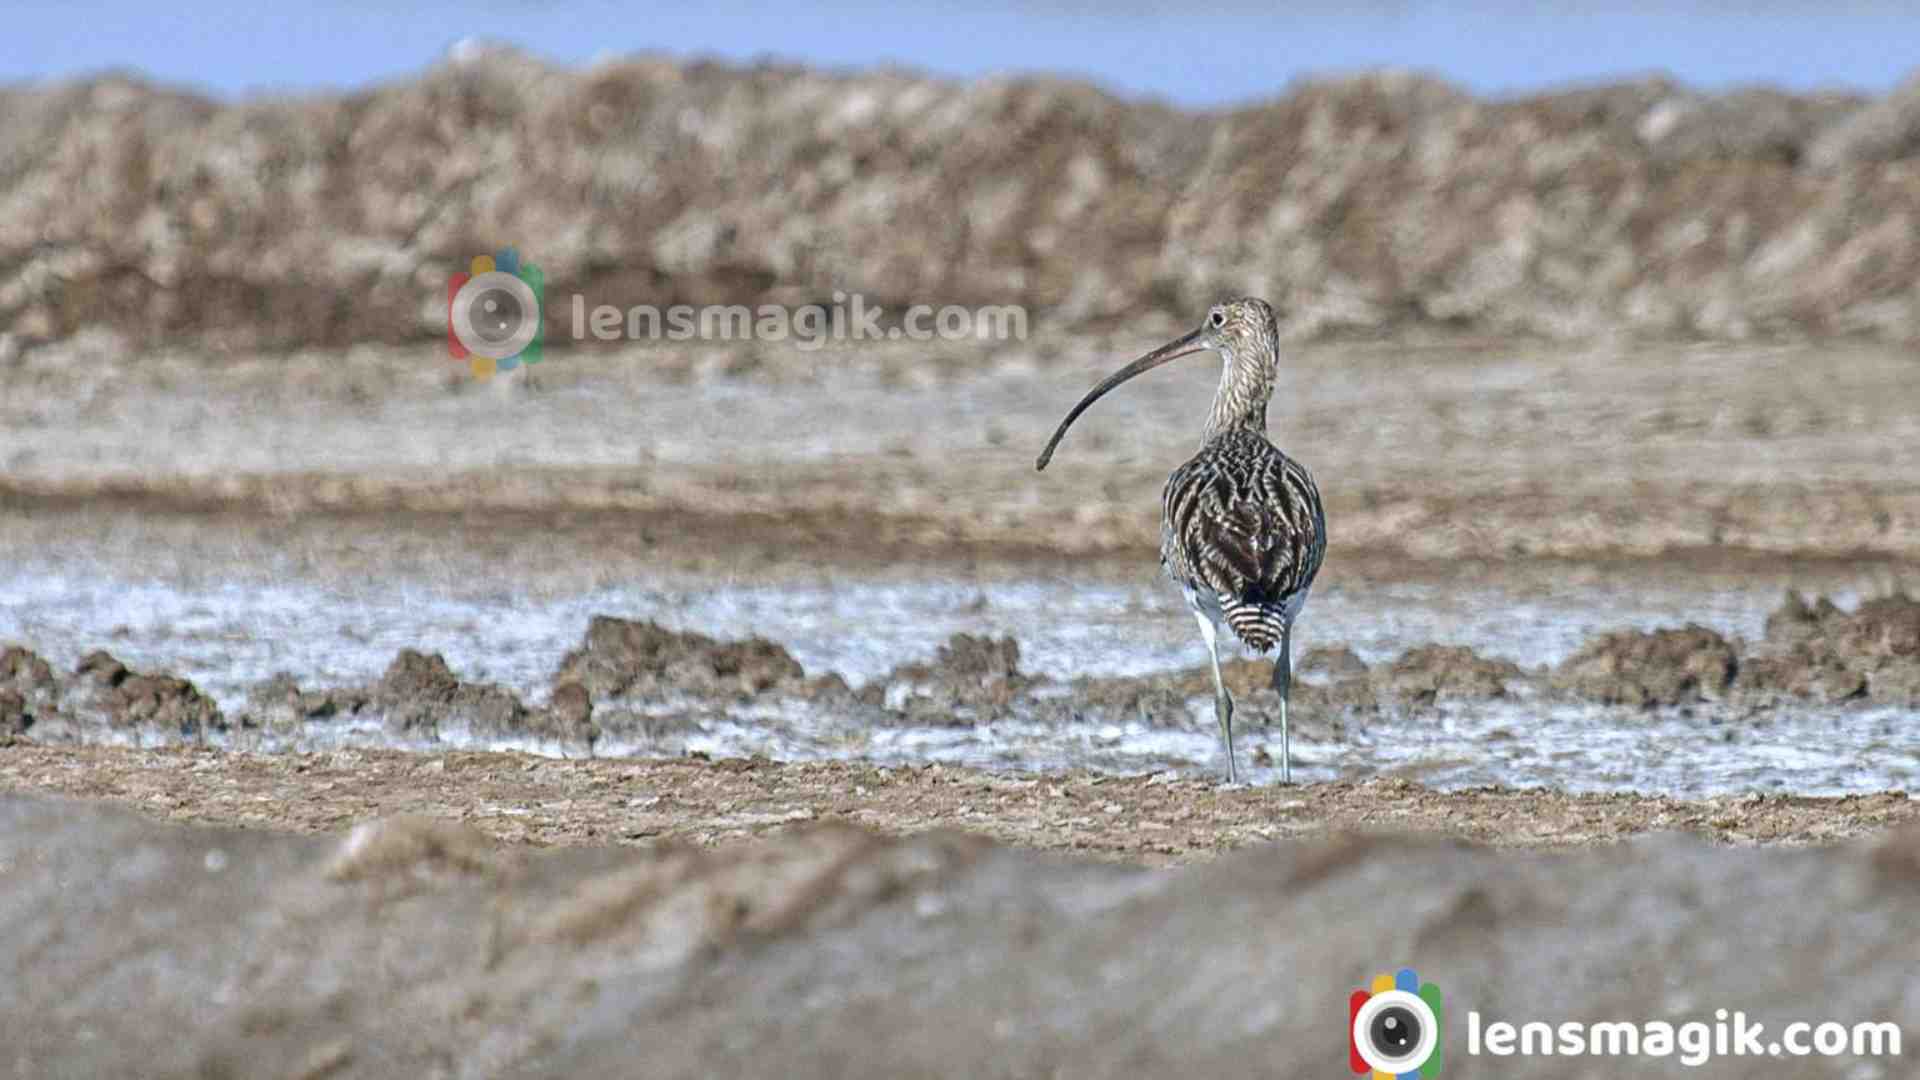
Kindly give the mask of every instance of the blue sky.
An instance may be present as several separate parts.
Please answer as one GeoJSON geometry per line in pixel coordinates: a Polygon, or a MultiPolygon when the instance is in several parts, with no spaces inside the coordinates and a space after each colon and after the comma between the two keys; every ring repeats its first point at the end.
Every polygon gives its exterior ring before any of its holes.
{"type": "Polygon", "coordinates": [[[484,0],[387,5],[360,0],[282,6],[176,0],[172,3],[12,1],[0,45],[0,82],[60,79],[118,67],[225,96],[355,86],[405,76],[439,59],[451,44],[467,36],[509,42],[561,64],[583,64],[600,55],[653,51],[749,60],[762,55],[845,68],[894,63],[963,78],[1004,71],[1045,71],[1086,77],[1121,93],[1206,107],[1269,96],[1299,76],[1387,65],[1427,70],[1481,91],[1508,92],[1661,71],[1708,89],[1759,81],[1798,89],[1831,86],[1883,91],[1920,65],[1920,4],[1899,0],[1627,2],[1523,3],[1516,0],[1311,0],[1278,6],[1232,0],[1196,15],[1178,0],[1044,0],[1024,5],[995,0],[965,6],[936,0],[828,0],[809,11],[804,0],[724,0],[654,7],[585,0],[484,0]],[[1541,14],[1544,8],[1579,9],[1579,14],[1541,14]]]}

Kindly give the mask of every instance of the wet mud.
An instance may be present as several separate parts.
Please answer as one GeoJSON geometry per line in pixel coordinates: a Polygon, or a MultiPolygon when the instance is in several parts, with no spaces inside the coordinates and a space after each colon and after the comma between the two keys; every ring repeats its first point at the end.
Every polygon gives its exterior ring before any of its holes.
{"type": "MultiPolygon", "coordinates": [[[[189,681],[164,672],[136,672],[102,649],[64,673],[24,645],[0,652],[0,735],[48,744],[214,745],[238,749],[287,750],[349,745],[417,748],[508,746],[570,756],[689,752],[688,737],[721,715],[745,715],[771,727],[825,716],[846,729],[968,728],[1017,723],[1045,728],[1123,724],[1196,732],[1210,730],[1211,678],[1204,665],[1136,677],[1056,679],[1022,669],[1020,645],[1012,638],[956,633],[929,658],[903,662],[857,687],[836,672],[808,673],[783,645],[760,637],[730,642],[643,621],[597,614],[553,673],[542,705],[495,684],[462,680],[441,655],[403,647],[379,680],[354,687],[314,687],[283,674],[255,685],[241,708],[225,711],[189,681]]],[[[1617,724],[1632,726],[1636,715],[1705,710],[1719,722],[1765,724],[1771,715],[1806,705],[1905,708],[1920,704],[1920,604],[1902,593],[1870,599],[1847,611],[1829,600],[1789,594],[1766,619],[1764,637],[1750,643],[1697,625],[1594,635],[1557,665],[1529,668],[1458,645],[1421,644],[1371,666],[1346,647],[1321,647],[1300,660],[1293,718],[1307,736],[1338,741],[1348,725],[1384,715],[1414,721],[1445,706],[1497,702],[1522,708],[1563,704],[1606,707],[1617,724]]],[[[1278,710],[1267,661],[1235,658],[1222,665],[1244,723],[1268,721],[1278,710]]]]}

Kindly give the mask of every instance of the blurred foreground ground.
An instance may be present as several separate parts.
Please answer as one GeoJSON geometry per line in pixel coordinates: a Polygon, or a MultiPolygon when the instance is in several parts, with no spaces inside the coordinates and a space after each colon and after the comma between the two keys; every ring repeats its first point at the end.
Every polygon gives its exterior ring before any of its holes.
{"type": "MultiPolygon", "coordinates": [[[[420,816],[363,824],[343,838],[165,825],[85,803],[0,797],[0,969],[34,973],[0,982],[0,1067],[13,1075],[284,1076],[818,1076],[1150,1074],[1328,1076],[1344,1062],[1340,1003],[1354,987],[1409,957],[1445,991],[1447,1069],[1466,1068],[1465,1010],[1515,1022],[1637,1018],[1708,1022],[1722,1008],[1766,1025],[1762,1051],[1794,1022],[1889,1022],[1915,1031],[1912,973],[1920,852],[1912,829],[1865,843],[1794,851],[1715,848],[1680,837],[1560,854],[1504,853],[1429,840],[1353,837],[1274,846],[1195,867],[1159,872],[1035,856],[948,831],[891,840],[839,826],[804,826],[720,850],[502,847],[462,825],[420,816]]],[[[1637,1060],[1635,1073],[1719,1077],[1790,1064],[1793,1076],[1894,1076],[1904,1066],[1887,1043],[1832,1058],[1637,1060]]],[[[1597,1057],[1473,1060],[1474,1072],[1537,1076],[1590,1076],[1597,1057]]],[[[1806,815],[1809,806],[1721,809],[1748,822],[1806,815]]],[[[1563,819],[1616,814],[1621,799],[1563,808],[1563,819]]],[[[789,770],[749,768],[727,782],[749,786],[789,770]]],[[[1065,779],[1063,799],[1103,798],[1079,779],[1065,779]]],[[[620,778],[640,790],[664,778],[655,767],[620,778]]],[[[947,780],[892,776],[883,781],[933,791],[947,780]]],[[[718,775],[706,770],[674,785],[709,792],[718,775]]],[[[448,762],[449,775],[489,765],[463,756],[448,762]]],[[[1230,801],[1286,800],[1289,794],[1242,792],[1230,801]]],[[[579,767],[527,762],[533,774],[579,767]]],[[[1181,788],[1203,814],[1214,800],[1181,788]]],[[[1350,802],[1354,790],[1305,796],[1350,802]]]]}

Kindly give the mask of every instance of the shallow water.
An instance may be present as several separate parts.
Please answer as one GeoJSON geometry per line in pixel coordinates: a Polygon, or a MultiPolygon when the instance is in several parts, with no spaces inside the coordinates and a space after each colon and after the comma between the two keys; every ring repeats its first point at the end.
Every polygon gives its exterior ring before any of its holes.
{"type": "MultiPolygon", "coordinates": [[[[441,653],[463,679],[500,683],[537,704],[566,651],[578,644],[591,615],[614,615],[729,639],[760,635],[784,645],[812,676],[836,672],[858,687],[902,663],[926,660],[955,632],[1011,636],[1021,645],[1021,670],[1054,678],[1136,676],[1199,665],[1206,655],[1191,617],[1174,588],[1148,575],[1122,585],[1051,577],[1001,582],[899,582],[843,578],[812,584],[688,586],[668,583],[531,598],[513,591],[400,582],[341,585],[176,582],[64,571],[48,565],[0,577],[0,639],[27,642],[57,663],[70,664],[93,648],[105,648],[137,668],[166,669],[192,679],[227,708],[241,704],[251,684],[284,670],[309,687],[366,682],[378,677],[401,647],[441,653]]],[[[1554,600],[1423,584],[1318,588],[1295,634],[1296,658],[1321,645],[1346,645],[1371,665],[1425,643],[1466,645],[1527,667],[1557,663],[1596,632],[1697,622],[1729,635],[1757,636],[1777,596],[1773,592],[1680,597],[1644,596],[1600,605],[1586,595],[1554,600]]]]}
{"type": "MultiPolygon", "coordinates": [[[[1654,714],[1581,704],[1482,701],[1348,725],[1344,740],[1334,743],[1293,738],[1293,776],[1301,782],[1397,775],[1442,790],[1490,785],[1542,786],[1571,791],[1618,791],[1701,797],[1749,791],[1840,794],[1911,788],[1920,774],[1920,742],[1904,710],[1807,709],[1738,724],[1674,710],[1654,714]]],[[[863,758],[894,765],[932,761],[992,769],[1047,769],[1071,766],[1118,773],[1217,772],[1222,764],[1208,700],[1190,701],[1193,726],[1175,730],[1138,723],[1096,722],[1069,726],[1015,721],[952,728],[860,729],[796,706],[735,709],[674,746],[722,757],[759,753],[777,759],[863,758]]],[[[1236,735],[1241,780],[1257,784],[1277,782],[1280,740],[1276,727],[1241,725],[1236,735]]],[[[600,752],[658,750],[602,744],[600,752]]]]}
{"type": "MultiPolygon", "coordinates": [[[[235,713],[257,681],[287,671],[307,688],[370,682],[406,647],[441,653],[463,679],[501,683],[535,705],[546,700],[549,680],[595,613],[650,620],[727,639],[756,633],[785,645],[812,676],[836,671],[857,687],[902,663],[927,659],[954,632],[1013,636],[1021,645],[1021,669],[1062,681],[1078,676],[1136,676],[1196,666],[1205,658],[1190,618],[1172,588],[1147,575],[1120,584],[1041,575],[1016,580],[899,582],[842,575],[805,584],[698,586],[675,582],[536,597],[472,582],[242,583],[130,578],[95,566],[82,573],[51,562],[0,576],[0,641],[24,641],[62,668],[103,647],[136,668],[182,674],[235,713]]],[[[1338,744],[1294,738],[1295,774],[1307,781],[1392,773],[1441,788],[1491,784],[1702,795],[1758,789],[1831,794],[1908,787],[1920,769],[1920,731],[1901,710],[1801,708],[1730,721],[1712,710],[1655,712],[1522,700],[1470,702],[1349,721],[1338,744]]],[[[698,729],[643,744],[603,738],[595,752],[606,755],[702,752],[723,756],[757,753],[780,759],[860,757],[891,764],[933,761],[1006,769],[1088,768],[1123,773],[1218,770],[1220,761],[1208,700],[1196,697],[1176,727],[1089,714],[1083,722],[1004,721],[946,728],[878,727],[799,701],[657,703],[644,711],[698,717],[698,729]]],[[[1698,622],[1728,635],[1757,636],[1777,597],[1771,589],[1676,595],[1671,590],[1621,597],[1512,595],[1500,589],[1397,583],[1323,587],[1302,618],[1296,649],[1344,643],[1372,664],[1427,643],[1460,644],[1528,666],[1556,663],[1597,631],[1698,622]]],[[[1242,723],[1237,741],[1245,777],[1257,783],[1277,778],[1278,730],[1242,723]]],[[[316,728],[288,746],[400,745],[377,726],[316,728]]],[[[440,744],[561,752],[558,747],[483,739],[443,730],[440,744]]]]}

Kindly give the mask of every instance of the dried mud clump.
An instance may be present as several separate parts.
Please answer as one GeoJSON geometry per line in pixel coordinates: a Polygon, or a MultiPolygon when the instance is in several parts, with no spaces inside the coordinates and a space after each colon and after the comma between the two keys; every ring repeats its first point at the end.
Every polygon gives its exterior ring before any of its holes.
{"type": "Polygon", "coordinates": [[[281,672],[252,688],[248,700],[245,724],[272,732],[286,734],[297,732],[303,724],[356,714],[368,706],[368,697],[363,691],[347,689],[303,691],[290,673],[281,672]]]}
{"type": "MultiPolygon", "coordinates": [[[[957,633],[939,647],[933,662],[901,665],[865,689],[863,696],[871,704],[880,704],[893,711],[935,721],[957,709],[1004,710],[1040,680],[1019,671],[1019,647],[1015,639],[957,633]]],[[[968,717],[954,716],[957,721],[968,717]]]]}
{"type": "Polygon", "coordinates": [[[509,734],[526,730],[529,712],[513,694],[497,687],[463,683],[456,677],[440,654],[424,654],[410,648],[399,651],[378,683],[372,689],[371,702],[384,713],[386,728],[397,733],[437,733],[446,722],[458,716],[476,731],[491,734],[509,734]]]}
{"type": "Polygon", "coordinates": [[[592,705],[589,692],[578,682],[563,682],[553,689],[549,704],[549,710],[557,722],[583,729],[590,725],[592,717],[592,705]]]}
{"type": "Polygon", "coordinates": [[[1386,668],[1377,680],[1382,695],[1416,706],[1428,705],[1444,700],[1498,698],[1507,696],[1509,683],[1525,677],[1520,668],[1510,661],[1483,657],[1469,647],[1428,645],[1410,649],[1386,668]]]}
{"type": "Polygon", "coordinates": [[[0,689],[0,746],[9,745],[34,724],[34,716],[28,712],[24,696],[13,690],[0,689]]]}
{"type": "Polygon", "coordinates": [[[0,685],[21,692],[40,692],[55,689],[56,682],[51,666],[42,657],[30,650],[16,645],[10,645],[0,652],[0,685]]]}
{"type": "MultiPolygon", "coordinates": [[[[1211,683],[1207,682],[1205,692],[1198,688],[1211,676],[1199,671],[1188,671],[1168,675],[1074,680],[1070,697],[1045,704],[1040,713],[1053,716],[1061,723],[1077,722],[1095,715],[1110,717],[1118,721],[1138,722],[1152,728],[1183,729],[1192,726],[1188,705],[1200,693],[1211,694],[1211,683]]],[[[1248,696],[1235,692],[1235,701],[1245,706],[1248,696]]]]}
{"type": "Polygon", "coordinates": [[[1303,655],[1293,666],[1296,677],[1323,676],[1332,679],[1342,679],[1366,676],[1369,672],[1368,665],[1350,648],[1345,646],[1316,647],[1303,655]]]}
{"type": "Polygon", "coordinates": [[[1644,707],[1687,704],[1722,699],[1739,666],[1733,647],[1720,634],[1696,624],[1683,628],[1609,633],[1589,642],[1554,670],[1550,683],[1558,691],[1605,704],[1621,704],[1644,707]]]}
{"type": "Polygon", "coordinates": [[[1787,696],[1828,701],[1863,699],[1896,704],[1920,704],[1920,603],[1901,593],[1865,601],[1850,613],[1823,596],[1810,605],[1791,591],[1766,621],[1765,650],[1745,663],[1736,682],[1737,689],[1756,697],[1787,696]]]}
{"type": "Polygon", "coordinates": [[[529,729],[536,734],[575,744],[583,744],[589,748],[599,738],[600,730],[594,721],[592,703],[584,687],[576,683],[561,683],[553,692],[545,709],[533,713],[526,721],[529,729]]]}
{"type": "Polygon", "coordinates": [[[25,734],[41,716],[53,712],[58,699],[59,687],[50,665],[37,654],[21,646],[11,645],[0,651],[0,743],[11,742],[14,738],[25,734]]]}
{"type": "Polygon", "coordinates": [[[81,660],[61,700],[63,708],[77,717],[95,720],[116,731],[150,730],[196,739],[210,732],[226,731],[229,726],[215,703],[188,680],[165,674],[151,675],[134,672],[107,652],[97,650],[81,660]]]}
{"type": "Polygon", "coordinates": [[[458,733],[497,738],[527,737],[553,739],[590,748],[597,735],[589,709],[581,710],[569,695],[559,694],[547,709],[534,709],[523,704],[516,695],[498,686],[465,682],[457,677],[441,655],[402,649],[379,680],[371,685],[306,691],[284,672],[257,686],[249,696],[248,724],[279,736],[297,737],[306,726],[365,718],[376,720],[392,734],[434,740],[458,733]]]}
{"type": "MultiPolygon", "coordinates": [[[[1074,680],[1071,695],[1057,701],[1042,699],[1043,711],[1066,721],[1097,715],[1116,722],[1136,722],[1152,728],[1175,730],[1211,730],[1215,723],[1211,710],[1213,684],[1210,670],[1204,666],[1155,675],[1074,680]]],[[[1364,676],[1350,676],[1323,683],[1296,679],[1292,690],[1290,719],[1296,732],[1310,731],[1317,737],[1338,737],[1348,713],[1377,711],[1381,700],[1371,680],[1364,676]]],[[[1269,658],[1234,658],[1221,661],[1222,676],[1236,704],[1236,726],[1272,723],[1278,716],[1278,696],[1272,689],[1273,661],[1269,658]]]]}
{"type": "Polygon", "coordinates": [[[441,655],[402,649],[369,695],[372,706],[382,711],[389,731],[440,735],[456,727],[480,737],[528,736],[591,743],[597,734],[587,713],[583,713],[571,694],[561,695],[556,707],[538,710],[527,707],[511,692],[494,685],[463,682],[455,676],[441,655]]]}
{"type": "Polygon", "coordinates": [[[59,677],[47,661],[25,647],[9,646],[0,652],[0,734],[10,738],[32,733],[36,740],[66,741],[85,738],[89,732],[106,731],[198,740],[211,733],[228,731],[230,725],[214,701],[190,681],[167,674],[148,674],[134,671],[107,652],[95,650],[80,661],[69,680],[59,677]]]}
{"type": "Polygon", "coordinates": [[[1330,709],[1349,713],[1378,711],[1381,701],[1381,688],[1377,686],[1368,665],[1348,646],[1332,646],[1312,649],[1299,658],[1294,666],[1294,682],[1291,701],[1310,709],[1330,709]]]}
{"type": "Polygon", "coordinates": [[[576,683],[595,701],[628,696],[654,696],[680,692],[751,695],[779,688],[799,689],[805,682],[804,670],[782,646],[761,637],[725,643],[700,634],[670,631],[651,621],[642,622],[601,615],[593,616],[581,647],[567,653],[555,678],[555,684],[576,683]]]}
{"type": "Polygon", "coordinates": [[[169,730],[177,730],[182,736],[193,736],[209,730],[224,729],[226,725],[215,703],[188,680],[168,675],[134,675],[117,687],[109,705],[116,726],[129,728],[148,725],[169,730]]]}

